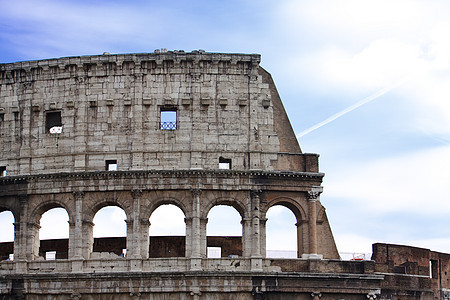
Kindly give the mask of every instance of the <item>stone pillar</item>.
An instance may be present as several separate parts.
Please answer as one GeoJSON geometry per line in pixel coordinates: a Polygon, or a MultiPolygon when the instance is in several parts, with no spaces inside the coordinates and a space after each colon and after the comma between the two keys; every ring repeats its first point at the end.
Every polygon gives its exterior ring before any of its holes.
{"type": "Polygon", "coordinates": [[[27,233],[29,244],[28,246],[29,250],[27,254],[27,260],[33,260],[39,257],[40,240],[39,235],[39,231],[41,227],[39,224],[35,223],[28,223],[27,226],[27,233]]]}
{"type": "Polygon", "coordinates": [[[266,224],[268,219],[266,218],[261,218],[260,221],[260,228],[261,240],[261,253],[262,257],[266,258],[266,251],[267,253],[266,246],[266,224]]]}
{"type": "Polygon", "coordinates": [[[302,228],[303,223],[300,221],[299,223],[298,221],[295,225],[297,228],[297,257],[300,258],[301,258],[304,252],[303,236],[303,226],[302,228]]]}
{"type": "Polygon", "coordinates": [[[135,189],[131,191],[131,193],[133,200],[133,210],[131,232],[127,230],[127,257],[134,259],[142,259],[141,251],[141,247],[143,247],[139,238],[142,234],[139,219],[140,221],[140,204],[141,200],[142,190],[135,189]]]}
{"type": "Polygon", "coordinates": [[[83,258],[82,252],[83,246],[83,237],[82,208],[83,204],[84,192],[80,191],[73,192],[75,204],[75,212],[74,219],[70,227],[71,231],[69,242],[69,252],[72,256],[71,259],[82,260],[83,258]]]}
{"type": "Polygon", "coordinates": [[[150,243],[149,236],[149,228],[150,224],[149,219],[141,219],[140,222],[141,234],[139,238],[140,238],[141,248],[141,258],[144,259],[148,259],[149,257],[149,241],[150,243]]]}
{"type": "Polygon", "coordinates": [[[75,211],[74,220],[70,223],[69,242],[69,257],[72,262],[72,272],[79,273],[83,271],[83,232],[82,211],[84,195],[84,192],[80,191],[77,191],[73,193],[75,204],[75,211]]]}
{"type": "Polygon", "coordinates": [[[201,233],[200,218],[201,214],[200,201],[200,196],[202,191],[199,189],[191,189],[192,199],[193,199],[192,204],[192,215],[191,238],[191,253],[190,260],[191,258],[190,270],[194,271],[202,269],[201,262],[201,233]]]}
{"type": "Polygon", "coordinates": [[[192,252],[191,247],[193,242],[192,241],[192,218],[188,217],[185,217],[184,222],[185,220],[186,228],[185,253],[185,257],[189,258],[192,256],[192,252]]]}
{"type": "Polygon", "coordinates": [[[317,240],[317,203],[320,198],[320,194],[324,188],[319,186],[314,188],[308,192],[307,196],[308,204],[308,215],[309,223],[308,221],[309,253],[307,254],[303,254],[301,258],[314,259],[321,259],[324,257],[318,254],[317,240]]]}
{"type": "Polygon", "coordinates": [[[251,232],[252,230],[251,237],[251,267],[252,271],[262,271],[262,265],[261,244],[261,237],[260,230],[261,232],[260,224],[261,226],[260,217],[260,198],[261,190],[254,190],[250,192],[251,198],[251,209],[252,225],[251,232]]]}
{"type": "Polygon", "coordinates": [[[19,222],[15,222],[14,251],[14,261],[27,260],[27,248],[28,240],[27,236],[28,234],[27,229],[28,207],[28,196],[19,196],[20,208],[20,217],[19,222]]]}
{"type": "Polygon", "coordinates": [[[89,259],[90,255],[93,251],[93,245],[94,241],[93,234],[93,229],[94,223],[90,221],[86,220],[82,220],[82,233],[83,237],[82,246],[82,257],[85,259],[89,259]]]}
{"type": "Polygon", "coordinates": [[[200,253],[202,258],[206,258],[207,256],[207,228],[208,218],[200,218],[200,253]]]}
{"type": "Polygon", "coordinates": [[[252,219],[250,218],[242,218],[241,222],[242,226],[242,253],[243,257],[251,257],[252,253],[252,219]]]}

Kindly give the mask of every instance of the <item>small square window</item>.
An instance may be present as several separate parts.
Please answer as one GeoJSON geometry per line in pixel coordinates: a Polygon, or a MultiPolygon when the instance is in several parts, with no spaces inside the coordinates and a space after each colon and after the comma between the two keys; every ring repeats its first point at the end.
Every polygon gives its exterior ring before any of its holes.
{"type": "Polygon", "coordinates": [[[50,112],[46,112],[46,132],[53,134],[61,133],[62,131],[62,127],[61,112],[59,111],[54,111],[50,112]]]}
{"type": "Polygon", "coordinates": [[[219,169],[231,169],[231,159],[228,159],[221,157],[219,159],[219,169]]]}
{"type": "Polygon", "coordinates": [[[2,177],[7,176],[7,173],[6,166],[0,166],[0,176],[2,177]]]}
{"type": "Polygon", "coordinates": [[[109,171],[117,171],[117,160],[106,160],[105,162],[106,170],[109,171]]]}
{"type": "Polygon", "coordinates": [[[176,130],[177,128],[177,113],[176,109],[172,108],[161,108],[160,121],[161,121],[160,125],[160,129],[163,130],[176,130]]]}

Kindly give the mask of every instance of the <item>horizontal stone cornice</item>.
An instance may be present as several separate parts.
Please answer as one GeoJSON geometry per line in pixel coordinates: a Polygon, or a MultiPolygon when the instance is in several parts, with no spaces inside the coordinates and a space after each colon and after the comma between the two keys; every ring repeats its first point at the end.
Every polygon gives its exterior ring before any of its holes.
{"type": "Polygon", "coordinates": [[[309,179],[320,180],[324,177],[324,173],[301,172],[287,171],[267,171],[251,170],[247,171],[243,170],[194,170],[153,170],[113,171],[81,172],[44,173],[46,174],[24,175],[8,176],[0,178],[0,184],[5,183],[22,183],[34,180],[47,179],[79,179],[97,179],[120,178],[130,177],[131,178],[147,177],[155,175],[159,175],[165,177],[185,177],[189,176],[204,177],[230,177],[228,178],[239,177],[258,178],[262,177],[267,178],[281,178],[304,179],[309,179]]]}

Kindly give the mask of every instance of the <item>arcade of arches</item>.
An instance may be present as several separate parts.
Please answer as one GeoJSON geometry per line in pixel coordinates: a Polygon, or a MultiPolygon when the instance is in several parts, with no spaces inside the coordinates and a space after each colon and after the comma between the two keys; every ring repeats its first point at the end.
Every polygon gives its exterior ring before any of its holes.
{"type": "MultiPolygon", "coordinates": [[[[234,255],[241,257],[266,257],[266,213],[271,207],[282,206],[290,210],[296,218],[296,233],[298,257],[311,254],[334,256],[332,252],[323,251],[317,247],[324,239],[321,235],[326,235],[327,221],[317,195],[311,198],[311,193],[294,193],[281,197],[257,191],[232,192],[228,195],[197,189],[162,193],[137,190],[126,192],[103,193],[77,192],[69,194],[59,194],[57,199],[29,198],[25,208],[27,213],[9,208],[13,215],[17,215],[21,220],[14,223],[15,232],[14,257],[18,259],[24,258],[28,260],[44,259],[46,253],[56,251],[56,259],[89,259],[124,256],[131,259],[143,259],[161,257],[181,257],[201,259],[206,258],[208,246],[221,248],[223,257],[234,255]],[[159,236],[149,236],[149,229],[158,224],[149,224],[152,214],[165,207],[171,207],[178,210],[178,219],[184,214],[185,235],[159,236]],[[223,206],[230,209],[240,216],[241,235],[234,232],[209,236],[207,233],[209,213],[223,206]],[[57,208],[67,213],[69,226],[68,239],[48,237],[40,241],[39,232],[42,225],[40,217],[57,208]],[[93,220],[104,209],[113,206],[124,213],[117,218],[124,228],[116,230],[123,232],[117,236],[100,237],[106,234],[94,234],[100,220],[93,220]],[[315,223],[311,224],[311,213],[314,214],[315,223]]],[[[3,252],[12,252],[10,246],[1,248],[3,252]]],[[[172,214],[166,221],[172,222],[172,214]]],[[[109,228],[112,222],[106,222],[109,228]]]]}

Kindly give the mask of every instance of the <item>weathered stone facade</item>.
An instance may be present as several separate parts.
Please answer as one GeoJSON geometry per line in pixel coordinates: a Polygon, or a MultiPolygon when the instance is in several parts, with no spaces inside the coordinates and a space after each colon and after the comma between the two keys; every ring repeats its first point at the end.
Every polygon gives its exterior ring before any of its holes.
{"type": "MultiPolygon", "coordinates": [[[[302,154],[270,74],[260,67],[260,55],[173,52],[75,57],[0,65],[0,169],[0,211],[9,210],[15,217],[14,261],[0,261],[0,293],[4,298],[163,299],[308,299],[365,298],[380,294],[384,275],[376,272],[374,262],[341,262],[320,197],[323,174],[319,172],[317,154],[302,154]],[[174,204],[184,212],[186,223],[183,257],[156,257],[149,253],[149,216],[163,204],[174,204]],[[242,215],[241,255],[213,260],[206,256],[207,243],[206,228],[208,212],[216,205],[231,205],[242,215]],[[298,260],[266,259],[266,213],[273,205],[283,205],[293,212],[297,220],[298,260]],[[127,226],[127,258],[94,250],[93,217],[101,208],[110,205],[118,206],[125,211],[127,226]],[[54,207],[63,207],[69,215],[70,230],[66,254],[53,261],[42,260],[40,251],[39,224],[42,214],[54,207]]],[[[427,288],[421,295],[434,295],[427,288]]]]}

